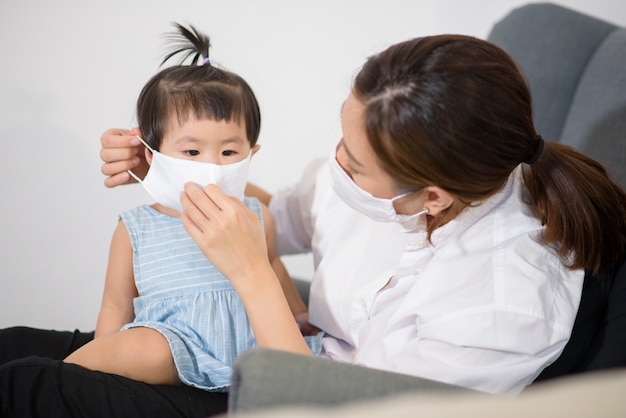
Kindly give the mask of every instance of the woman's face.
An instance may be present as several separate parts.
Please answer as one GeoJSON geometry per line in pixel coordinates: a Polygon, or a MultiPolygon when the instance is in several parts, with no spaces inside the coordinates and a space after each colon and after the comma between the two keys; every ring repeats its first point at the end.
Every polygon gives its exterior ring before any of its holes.
{"type": "MultiPolygon", "coordinates": [[[[367,138],[364,120],[365,106],[351,94],[344,103],[342,110],[342,125],[343,137],[337,146],[336,157],[337,161],[342,168],[361,189],[378,198],[389,199],[396,197],[404,193],[396,184],[392,177],[382,168],[367,138]]],[[[393,202],[396,212],[400,214],[413,214],[428,208],[429,216],[435,216],[454,205],[458,205],[454,213],[460,212],[465,205],[455,201],[455,197],[439,187],[431,185],[420,188],[393,202]]]]}
{"type": "Polygon", "coordinates": [[[339,164],[359,187],[376,197],[390,199],[402,193],[395,184],[391,176],[384,171],[378,162],[375,154],[368,141],[365,130],[364,115],[365,106],[351,94],[343,104],[342,113],[342,126],[343,136],[337,147],[336,158],[339,164]]]}

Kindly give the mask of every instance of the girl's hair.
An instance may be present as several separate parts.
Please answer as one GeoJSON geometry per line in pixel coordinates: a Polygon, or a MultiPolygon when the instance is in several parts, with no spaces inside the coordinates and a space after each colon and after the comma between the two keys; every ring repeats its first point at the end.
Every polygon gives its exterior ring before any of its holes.
{"type": "Polygon", "coordinates": [[[181,124],[192,117],[220,121],[237,122],[244,121],[248,140],[251,146],[255,145],[259,135],[261,121],[259,105],[251,88],[240,76],[212,65],[209,60],[210,41],[207,36],[199,32],[192,26],[188,29],[177,23],[173,23],[178,31],[168,35],[174,47],[165,57],[161,65],[177,54],[185,53],[180,64],[164,69],[151,78],[143,88],[138,98],[137,109],[138,126],[145,140],[153,149],[158,150],[169,122],[176,116],[181,124]],[[191,57],[191,65],[184,65],[184,61],[191,57]]]}
{"type": "MultiPolygon", "coordinates": [[[[514,169],[521,163],[530,159],[541,142],[533,123],[530,91],[516,64],[506,52],[489,42],[467,36],[443,35],[415,39],[397,44],[370,58],[354,79],[353,95],[365,105],[365,127],[369,141],[383,168],[401,187],[411,190],[434,184],[451,193],[466,204],[478,203],[501,189],[514,169]]],[[[626,238],[626,193],[612,181],[599,163],[564,145],[546,141],[544,149],[537,161],[523,166],[523,177],[528,190],[526,200],[535,215],[546,227],[543,237],[546,243],[554,246],[567,264],[574,269],[584,268],[596,273],[602,265],[618,261],[624,255],[626,238]]],[[[445,211],[430,223],[429,233],[453,217],[445,211]]]]}

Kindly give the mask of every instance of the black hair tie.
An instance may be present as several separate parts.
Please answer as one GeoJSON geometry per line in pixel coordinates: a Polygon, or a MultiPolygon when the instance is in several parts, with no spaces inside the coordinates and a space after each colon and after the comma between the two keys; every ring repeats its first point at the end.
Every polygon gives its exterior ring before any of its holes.
{"type": "Polygon", "coordinates": [[[544,139],[540,136],[542,135],[538,135],[537,134],[538,144],[534,153],[530,158],[523,162],[526,164],[532,164],[538,160],[542,153],[544,148],[544,139]]]}

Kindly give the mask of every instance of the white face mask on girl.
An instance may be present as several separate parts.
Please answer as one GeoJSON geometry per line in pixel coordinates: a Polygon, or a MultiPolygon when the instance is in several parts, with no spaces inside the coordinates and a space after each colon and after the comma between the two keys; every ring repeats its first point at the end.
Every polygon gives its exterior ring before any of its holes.
{"type": "Polygon", "coordinates": [[[378,222],[396,222],[401,224],[405,230],[411,231],[417,228],[419,224],[420,216],[428,212],[427,208],[412,215],[397,214],[393,204],[394,201],[410,194],[410,192],[402,194],[390,199],[378,198],[360,188],[348,175],[338,163],[334,154],[329,160],[329,165],[331,177],[331,184],[336,194],[349,206],[353,209],[361,213],[378,222]]]}
{"type": "Polygon", "coordinates": [[[248,179],[249,165],[252,152],[244,159],[236,163],[225,165],[214,164],[171,157],[150,148],[140,137],[141,142],[152,152],[152,161],[146,177],[142,180],[129,170],[129,172],[157,202],[167,207],[181,211],[180,194],[184,189],[184,183],[193,182],[203,188],[210,184],[216,184],[226,195],[233,196],[241,200],[244,196],[244,190],[248,179]]]}

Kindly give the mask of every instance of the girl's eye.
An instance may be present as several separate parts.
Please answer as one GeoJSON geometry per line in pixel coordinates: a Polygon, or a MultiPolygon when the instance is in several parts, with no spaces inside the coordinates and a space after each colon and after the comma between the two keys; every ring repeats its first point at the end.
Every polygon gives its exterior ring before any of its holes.
{"type": "Polygon", "coordinates": [[[190,156],[196,156],[200,154],[201,153],[197,150],[189,150],[185,152],[190,156]]]}
{"type": "Polygon", "coordinates": [[[222,152],[222,155],[225,156],[232,156],[236,154],[236,151],[232,150],[226,150],[222,152]]]}

